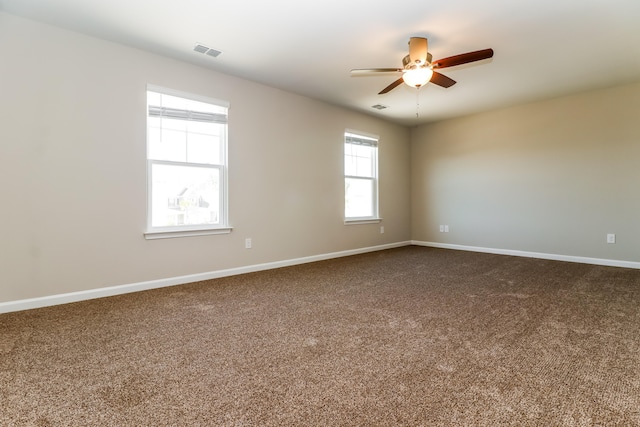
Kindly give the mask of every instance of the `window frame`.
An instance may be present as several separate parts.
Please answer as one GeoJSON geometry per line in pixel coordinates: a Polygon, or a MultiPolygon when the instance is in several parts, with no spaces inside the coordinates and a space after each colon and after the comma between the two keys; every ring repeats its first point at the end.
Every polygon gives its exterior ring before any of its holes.
{"type": "Polygon", "coordinates": [[[209,163],[202,163],[183,161],[150,159],[149,122],[150,117],[148,96],[150,92],[182,98],[188,100],[206,103],[227,109],[228,115],[229,102],[181,91],[148,84],[145,93],[147,97],[146,105],[146,136],[147,198],[147,207],[146,229],[144,233],[145,239],[157,239],[230,233],[233,228],[229,225],[228,208],[228,118],[220,139],[220,155],[219,164],[209,163]],[[219,171],[219,219],[217,224],[198,224],[163,226],[152,226],[153,185],[153,170],[154,165],[163,165],[194,168],[202,168],[219,171]]]}
{"type": "Polygon", "coordinates": [[[356,224],[378,223],[382,221],[379,211],[379,146],[380,140],[379,136],[355,130],[346,129],[343,136],[343,172],[344,178],[343,182],[344,196],[344,207],[343,212],[345,225],[356,224]],[[372,215],[368,216],[357,216],[347,217],[347,199],[346,185],[347,179],[360,179],[372,182],[372,192],[371,196],[372,200],[372,215]],[[372,158],[372,176],[348,175],[346,170],[347,144],[358,145],[367,145],[374,148],[372,158]],[[362,142],[359,144],[354,142],[358,140],[362,142]]]}

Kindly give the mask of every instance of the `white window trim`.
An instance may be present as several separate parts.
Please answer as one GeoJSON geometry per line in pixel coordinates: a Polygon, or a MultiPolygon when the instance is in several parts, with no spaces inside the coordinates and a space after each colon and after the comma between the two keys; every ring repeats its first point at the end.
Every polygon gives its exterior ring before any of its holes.
{"type": "Polygon", "coordinates": [[[157,92],[168,95],[185,98],[206,103],[212,104],[229,109],[231,104],[227,101],[205,96],[183,91],[177,90],[155,85],[149,84],[147,86],[147,91],[157,92]]]}
{"type": "MultiPolygon", "coordinates": [[[[229,234],[234,228],[229,225],[228,208],[228,125],[227,128],[227,135],[225,135],[226,143],[223,148],[221,156],[224,161],[222,165],[204,165],[207,167],[212,167],[221,169],[221,176],[223,183],[221,190],[221,204],[223,208],[220,213],[222,225],[211,226],[207,225],[178,226],[168,227],[151,227],[151,211],[149,207],[151,204],[151,168],[152,164],[161,164],[180,165],[199,166],[195,163],[178,162],[154,160],[149,159],[147,154],[147,212],[146,229],[143,234],[145,239],[149,240],[184,237],[223,234],[229,234]]],[[[230,103],[226,101],[172,89],[154,85],[148,84],[145,94],[150,91],[212,104],[229,109],[230,103]]],[[[147,140],[146,145],[146,150],[149,151],[149,144],[147,140]]],[[[145,131],[148,138],[148,125],[145,131]]],[[[148,118],[148,110],[146,115],[148,118]]]]}
{"type": "Polygon", "coordinates": [[[344,225],[349,225],[368,224],[373,224],[382,222],[383,218],[377,217],[373,218],[368,217],[364,218],[353,218],[345,219],[344,221],[344,225]]]}
{"type": "MultiPolygon", "coordinates": [[[[379,173],[378,156],[380,141],[380,137],[377,135],[350,129],[346,129],[342,136],[347,133],[371,139],[376,140],[375,163],[374,177],[372,178],[357,176],[347,175],[343,173],[343,180],[347,178],[372,180],[374,184],[373,199],[374,215],[363,217],[344,217],[344,225],[350,225],[367,224],[380,223],[383,219],[379,213],[379,173]]],[[[344,149],[345,141],[343,138],[343,151],[344,149]]],[[[343,172],[345,167],[343,163],[343,172]]],[[[343,161],[344,163],[344,153],[343,155],[343,161]]]]}
{"type": "Polygon", "coordinates": [[[166,227],[166,230],[158,231],[148,231],[144,233],[145,240],[151,240],[173,238],[197,236],[224,234],[229,234],[234,229],[231,227],[203,228],[202,227],[191,229],[193,230],[186,229],[172,230],[173,227],[166,227]]]}

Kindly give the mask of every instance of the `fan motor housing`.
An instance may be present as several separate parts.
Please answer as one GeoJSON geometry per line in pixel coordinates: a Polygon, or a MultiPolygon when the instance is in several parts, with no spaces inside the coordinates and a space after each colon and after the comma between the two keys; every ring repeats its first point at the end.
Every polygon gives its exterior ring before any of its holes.
{"type": "Polygon", "coordinates": [[[427,53],[427,60],[425,65],[421,65],[419,66],[415,64],[415,63],[411,61],[410,55],[406,55],[402,60],[403,66],[405,70],[414,69],[420,67],[429,66],[432,62],[432,55],[431,53],[427,53]]]}

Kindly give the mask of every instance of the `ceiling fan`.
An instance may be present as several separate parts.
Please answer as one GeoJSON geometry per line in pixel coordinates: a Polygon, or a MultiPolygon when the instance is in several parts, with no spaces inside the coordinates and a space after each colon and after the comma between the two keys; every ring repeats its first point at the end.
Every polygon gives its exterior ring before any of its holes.
{"type": "Polygon", "coordinates": [[[451,87],[456,81],[434,70],[465,64],[490,58],[492,58],[494,53],[492,49],[485,49],[457,55],[433,61],[431,53],[428,52],[428,43],[426,38],[420,37],[411,37],[409,41],[409,54],[402,59],[403,68],[387,68],[355,69],[351,70],[351,75],[359,75],[371,73],[402,73],[402,77],[392,83],[378,93],[383,94],[387,93],[404,82],[409,86],[418,88],[430,82],[445,88],[451,87]]]}

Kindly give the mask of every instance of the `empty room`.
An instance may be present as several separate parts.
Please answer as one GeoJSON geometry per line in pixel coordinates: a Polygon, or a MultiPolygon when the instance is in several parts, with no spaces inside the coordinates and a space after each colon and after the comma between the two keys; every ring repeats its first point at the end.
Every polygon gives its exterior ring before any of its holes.
{"type": "Polygon", "coordinates": [[[640,2],[630,0],[393,2],[197,1],[0,0],[0,197],[3,202],[0,229],[0,426],[640,426],[640,2]]]}

